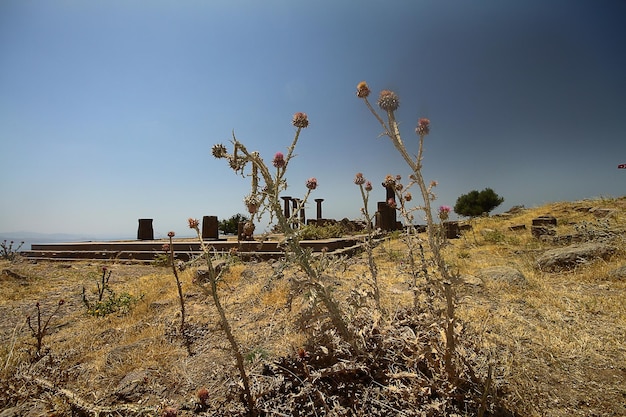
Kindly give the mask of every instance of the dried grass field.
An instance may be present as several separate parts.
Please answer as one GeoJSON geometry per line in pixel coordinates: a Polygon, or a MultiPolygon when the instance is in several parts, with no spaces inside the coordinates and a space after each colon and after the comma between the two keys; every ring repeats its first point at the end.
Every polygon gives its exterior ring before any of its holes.
{"type": "MultiPolygon", "coordinates": [[[[484,415],[551,416],[626,416],[626,199],[622,198],[556,203],[503,215],[472,220],[472,228],[444,245],[444,257],[459,280],[454,286],[457,302],[458,338],[472,343],[459,344],[457,354],[468,361],[483,382],[491,368],[489,400],[499,406],[486,409],[484,415]],[[552,239],[537,239],[529,233],[533,217],[549,214],[557,219],[556,236],[577,236],[586,242],[601,241],[612,246],[609,256],[577,259],[574,267],[545,271],[538,266],[538,259],[548,251],[570,244],[552,239]],[[514,268],[524,278],[517,281],[491,279],[483,273],[486,267],[514,268]],[[515,225],[525,225],[526,229],[510,230],[515,225]]],[[[162,415],[176,411],[177,415],[243,415],[239,394],[240,383],[232,354],[220,326],[214,305],[193,282],[195,274],[192,266],[181,272],[190,344],[189,352],[179,337],[180,312],[177,289],[171,269],[157,266],[88,262],[12,262],[0,260],[0,409],[0,416],[125,415],[162,415]],[[118,312],[101,315],[88,314],[82,299],[82,287],[92,299],[103,265],[112,273],[108,285],[117,293],[131,296],[118,312]],[[48,325],[39,356],[35,358],[35,341],[26,318],[37,331],[37,302],[40,306],[42,325],[58,307],[48,325]],[[207,404],[199,404],[198,389],[208,389],[207,404]]],[[[298,270],[278,262],[234,262],[220,283],[219,294],[242,351],[256,396],[265,398],[264,415],[380,415],[399,416],[440,415],[435,394],[424,407],[399,408],[410,401],[405,396],[420,396],[433,387],[415,385],[420,369],[409,372],[413,356],[421,353],[419,331],[402,321],[414,301],[406,271],[406,247],[401,237],[391,236],[373,250],[378,267],[382,303],[396,329],[380,331],[411,341],[402,352],[388,348],[385,384],[359,391],[368,371],[343,358],[310,379],[325,384],[330,374],[337,397],[305,398],[301,401],[328,406],[311,411],[290,409],[268,398],[270,392],[286,394],[276,384],[289,378],[287,372],[277,376],[269,365],[278,363],[284,370],[302,358],[304,348],[312,355],[332,349],[332,341],[313,337],[323,325],[323,313],[310,306],[306,291],[297,286],[298,270]],[[341,393],[376,406],[370,414],[341,406],[341,393]]],[[[366,253],[333,263],[327,280],[347,311],[368,275],[366,253]]],[[[476,415],[476,408],[466,408],[455,415],[476,415]]],[[[311,396],[329,392],[316,389],[301,395],[311,396]]],[[[377,316],[369,320],[383,327],[385,320],[377,316]]],[[[481,386],[476,386],[476,398],[482,398],[481,386]]]]}

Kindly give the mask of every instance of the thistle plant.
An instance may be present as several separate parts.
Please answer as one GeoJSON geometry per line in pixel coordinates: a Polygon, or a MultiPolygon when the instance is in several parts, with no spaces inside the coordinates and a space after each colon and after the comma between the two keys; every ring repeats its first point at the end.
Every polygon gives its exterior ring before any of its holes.
{"type": "MultiPolygon", "coordinates": [[[[219,297],[218,290],[218,284],[225,269],[217,270],[213,264],[213,257],[211,249],[205,242],[199,228],[200,221],[189,217],[188,222],[189,228],[195,231],[200,242],[203,256],[207,266],[209,290],[205,287],[203,282],[197,282],[198,287],[207,295],[210,295],[218,312],[221,326],[226,335],[236,360],[238,370],[243,383],[244,395],[244,405],[247,409],[249,416],[255,416],[258,414],[256,409],[255,402],[250,386],[250,381],[245,368],[244,357],[230,325],[224,308],[219,297]]],[[[181,306],[183,306],[181,291],[179,286],[179,294],[181,297],[181,306]]]]}
{"type": "Polygon", "coordinates": [[[374,243],[373,240],[373,230],[372,226],[373,220],[373,216],[370,215],[368,207],[369,195],[373,187],[371,182],[365,179],[362,173],[357,173],[353,182],[359,187],[363,203],[361,211],[365,219],[366,227],[366,234],[365,249],[368,259],[368,265],[372,281],[371,284],[373,292],[373,296],[376,306],[379,311],[382,311],[380,299],[380,291],[378,283],[378,269],[373,254],[374,243]]]}
{"type": "Polygon", "coordinates": [[[186,312],[181,280],[180,280],[177,267],[175,261],[173,239],[175,235],[174,231],[168,232],[169,243],[167,247],[169,251],[169,263],[172,269],[174,277],[176,282],[179,299],[180,312],[181,314],[180,333],[181,337],[185,340],[185,344],[189,350],[190,344],[186,337],[185,328],[186,312]]]}
{"type": "Polygon", "coordinates": [[[96,284],[96,290],[94,291],[97,296],[96,301],[90,301],[87,295],[86,287],[82,286],[82,300],[89,314],[101,317],[114,312],[127,312],[138,298],[126,292],[124,292],[118,295],[111,287],[109,283],[112,271],[105,266],[101,270],[101,275],[96,284]],[[105,294],[109,295],[105,298],[105,294]]]}
{"type": "Polygon", "coordinates": [[[395,116],[395,112],[399,106],[399,98],[393,91],[385,90],[380,92],[377,102],[378,107],[383,111],[384,116],[379,115],[368,99],[371,91],[365,81],[358,83],[356,94],[358,98],[362,99],[369,110],[384,130],[382,134],[388,137],[393,145],[403,158],[412,171],[411,178],[419,188],[423,202],[423,210],[427,226],[427,233],[429,246],[432,253],[434,263],[441,277],[440,281],[446,301],[446,341],[445,364],[447,370],[450,375],[455,374],[452,362],[452,356],[455,349],[454,326],[455,322],[454,303],[454,296],[452,288],[452,280],[448,269],[441,252],[441,245],[431,207],[431,202],[434,198],[431,187],[427,186],[422,174],[422,166],[424,143],[425,138],[430,132],[430,120],[426,118],[419,118],[415,131],[419,138],[418,149],[418,154],[414,157],[410,155],[402,139],[398,123],[395,116]]]}
{"type": "Polygon", "coordinates": [[[265,163],[258,152],[251,152],[233,135],[231,142],[234,148],[230,154],[222,143],[213,146],[212,153],[215,158],[227,160],[231,169],[245,177],[247,175],[251,178],[251,191],[248,198],[253,198],[258,209],[254,214],[259,218],[263,213],[268,213],[270,217],[270,222],[276,222],[278,228],[284,235],[282,243],[287,253],[305,274],[306,278],[306,284],[310,290],[323,304],[328,311],[333,324],[339,334],[345,341],[353,342],[354,336],[347,324],[339,305],[332,296],[331,291],[319,270],[314,267],[312,257],[309,251],[304,250],[299,243],[301,238],[296,228],[291,228],[297,221],[297,214],[305,205],[312,191],[318,187],[318,180],[313,177],[306,180],[306,195],[299,201],[290,218],[286,217],[281,208],[280,193],[288,188],[285,176],[289,165],[294,155],[294,151],[301,133],[309,124],[308,118],[305,113],[299,112],[293,116],[292,124],[296,129],[294,138],[285,155],[281,152],[277,152],[272,159],[273,170],[265,163]],[[246,174],[246,169],[250,165],[250,173],[246,174]]]}
{"type": "Polygon", "coordinates": [[[7,240],[3,240],[0,244],[0,259],[4,259],[6,260],[13,261],[17,259],[19,255],[19,252],[24,243],[23,241],[16,247],[14,247],[14,241],[7,242],[7,240]]]}
{"type": "Polygon", "coordinates": [[[58,312],[62,305],[66,302],[62,299],[60,299],[55,309],[44,322],[42,316],[41,306],[39,302],[36,303],[36,311],[37,309],[36,322],[33,326],[31,319],[31,315],[27,316],[26,321],[32,335],[36,339],[35,348],[35,352],[33,356],[33,360],[37,360],[41,358],[42,354],[41,353],[43,345],[43,339],[46,334],[50,323],[52,319],[58,312]]]}

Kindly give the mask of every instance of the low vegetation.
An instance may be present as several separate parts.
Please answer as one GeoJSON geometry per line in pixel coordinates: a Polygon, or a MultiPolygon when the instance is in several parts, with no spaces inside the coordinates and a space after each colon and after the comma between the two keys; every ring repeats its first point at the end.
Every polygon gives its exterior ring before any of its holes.
{"type": "MultiPolygon", "coordinates": [[[[0,326],[1,408],[67,415],[101,412],[119,415],[157,414],[169,407],[181,415],[235,415],[242,412],[238,397],[239,381],[219,326],[218,313],[208,307],[206,296],[194,286],[194,269],[179,272],[187,308],[187,336],[193,339],[191,357],[179,339],[180,311],[178,289],[167,267],[113,264],[105,265],[112,272],[110,286],[136,296],[143,295],[129,311],[98,317],[86,313],[81,296],[86,276],[104,265],[86,263],[11,262],[4,260],[1,265],[0,326]],[[41,333],[31,317],[31,324],[41,339],[41,358],[33,362],[33,335],[26,321],[39,301],[42,315],[41,333]],[[61,298],[64,306],[57,310],[61,298]]],[[[615,273],[626,265],[626,246],[618,232],[611,241],[618,249],[610,259],[588,261],[571,270],[546,274],[536,267],[536,258],[561,244],[532,237],[529,229],[533,218],[547,214],[557,218],[556,237],[585,231],[586,239],[621,231],[626,220],[626,198],[554,203],[534,209],[521,209],[514,214],[475,219],[473,231],[465,231],[459,239],[449,239],[443,249],[446,260],[459,275],[457,316],[476,349],[461,352],[483,379],[491,383],[487,396],[498,396],[499,411],[528,416],[624,415],[626,365],[623,343],[626,338],[626,274],[615,273]],[[524,286],[478,278],[483,268],[503,264],[520,270],[528,282],[524,286]],[[593,208],[608,209],[611,217],[597,220],[593,208]],[[526,225],[526,229],[510,230],[515,225],[526,225]]],[[[308,329],[324,324],[315,318],[316,307],[302,298],[293,298],[295,269],[283,269],[279,262],[233,264],[224,274],[220,285],[224,306],[241,342],[254,393],[263,398],[267,415],[281,415],[280,396],[269,395],[278,378],[293,388],[302,382],[302,408],[322,392],[348,395],[365,378],[365,368],[356,369],[330,339],[307,340],[308,329]],[[328,368],[329,355],[340,358],[345,367],[328,368]]],[[[414,305],[402,255],[406,255],[405,244],[398,238],[385,241],[374,249],[382,304],[396,319],[394,329],[379,329],[387,338],[412,350],[386,358],[398,371],[387,375],[387,386],[378,388],[378,396],[358,399],[392,406],[419,377],[407,370],[411,355],[422,356],[427,339],[411,338],[422,333],[414,318],[405,314],[414,305]]],[[[334,290],[337,297],[357,305],[361,276],[368,271],[367,254],[344,261],[334,290]]],[[[402,409],[393,415],[421,415],[413,409],[402,409]]],[[[423,384],[423,392],[446,389],[423,384]]],[[[380,416],[392,411],[379,404],[380,416]]],[[[483,415],[499,415],[494,407],[483,415]]],[[[372,372],[374,362],[363,361],[372,372]]]]}

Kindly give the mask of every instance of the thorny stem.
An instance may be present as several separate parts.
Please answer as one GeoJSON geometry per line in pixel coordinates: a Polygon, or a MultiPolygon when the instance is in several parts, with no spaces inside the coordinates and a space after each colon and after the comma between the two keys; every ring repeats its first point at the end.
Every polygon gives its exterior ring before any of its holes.
{"type": "Polygon", "coordinates": [[[177,286],[178,293],[180,306],[181,316],[180,333],[184,340],[186,338],[185,331],[185,317],[186,319],[185,310],[185,306],[183,293],[182,286],[174,260],[174,250],[172,236],[169,236],[170,262],[177,286]]]}
{"type": "MultiPolygon", "coordinates": [[[[218,295],[218,282],[222,272],[218,274],[213,266],[212,259],[210,252],[210,248],[206,245],[198,228],[196,226],[195,230],[200,241],[201,247],[207,264],[210,288],[210,292],[215,306],[218,311],[221,326],[225,333],[235,357],[238,370],[244,386],[244,394],[249,417],[258,415],[256,408],[254,398],[251,391],[249,379],[245,367],[244,358],[242,354],[238,343],[235,338],[231,327],[218,295]]],[[[206,295],[208,292],[204,286],[198,285],[206,295]]]]}
{"type": "Polygon", "coordinates": [[[37,330],[32,326],[30,316],[27,316],[27,324],[30,329],[32,334],[36,339],[36,357],[39,358],[42,346],[43,346],[43,339],[46,334],[49,324],[54,315],[59,311],[60,307],[64,304],[64,300],[60,300],[57,305],[56,309],[52,312],[48,318],[42,326],[41,317],[41,308],[39,303],[40,302],[36,303],[37,315],[37,330]]]}
{"type": "Polygon", "coordinates": [[[368,262],[369,267],[372,278],[372,283],[374,294],[374,300],[376,304],[376,308],[380,311],[382,311],[380,300],[380,292],[378,284],[378,270],[373,255],[373,242],[372,219],[369,214],[368,207],[369,194],[365,192],[363,185],[359,183],[359,187],[364,204],[363,209],[363,213],[365,217],[367,235],[366,239],[368,262]]]}
{"type": "MultiPolygon", "coordinates": [[[[285,166],[277,170],[276,179],[273,178],[267,166],[260,157],[258,153],[250,153],[242,143],[238,141],[233,132],[233,140],[234,148],[242,153],[246,161],[256,166],[266,185],[265,190],[271,215],[275,216],[279,227],[283,232],[288,250],[292,252],[299,266],[308,278],[308,284],[320,298],[330,314],[331,320],[343,339],[352,343],[355,337],[349,330],[339,306],[333,298],[329,290],[323,283],[318,273],[310,264],[308,256],[299,244],[299,238],[297,234],[290,226],[290,220],[285,217],[281,209],[279,194],[284,183],[283,178],[296,146],[302,128],[297,128],[294,139],[288,149],[288,153],[285,159],[285,166]]],[[[305,203],[309,195],[310,189],[301,203],[305,203]]]]}

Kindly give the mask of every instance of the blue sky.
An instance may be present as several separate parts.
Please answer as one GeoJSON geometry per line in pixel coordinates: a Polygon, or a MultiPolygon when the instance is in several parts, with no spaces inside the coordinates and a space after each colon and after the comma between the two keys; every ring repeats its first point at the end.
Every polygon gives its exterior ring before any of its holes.
{"type": "MultiPolygon", "coordinates": [[[[413,0],[363,1],[45,1],[3,0],[0,4],[0,178],[0,230],[135,236],[138,218],[154,218],[155,236],[164,237],[170,229],[185,235],[187,218],[215,214],[221,219],[246,210],[242,201],[250,185],[209,153],[213,144],[229,142],[232,132],[250,149],[257,149],[269,163],[276,151],[285,152],[293,137],[292,114],[306,111],[311,126],[304,130],[288,173],[289,195],[303,196],[305,179],[315,176],[320,184],[312,196],[324,199],[324,218],[359,218],[360,193],[352,181],[357,171],[376,184],[371,201],[384,200],[384,189],[378,186],[386,174],[409,175],[404,163],[355,92],[356,83],[366,79],[375,97],[381,89],[391,89],[401,97],[397,117],[410,152],[418,152],[414,127],[419,116],[431,119],[431,134],[425,139],[424,178],[438,181],[436,205],[453,205],[459,195],[489,186],[506,199],[499,211],[521,204],[530,207],[554,201],[626,195],[626,171],[616,167],[626,160],[626,3],[620,0],[432,1],[413,0]]],[[[316,215],[313,202],[306,215],[316,215]]]]}

